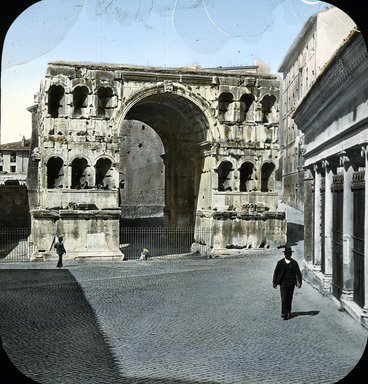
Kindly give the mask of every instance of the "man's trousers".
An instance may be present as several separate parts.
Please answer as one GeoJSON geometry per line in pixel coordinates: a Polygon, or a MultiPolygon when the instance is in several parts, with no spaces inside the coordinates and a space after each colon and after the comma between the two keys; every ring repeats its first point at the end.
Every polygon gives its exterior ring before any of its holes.
{"type": "Polygon", "coordinates": [[[289,315],[291,312],[292,302],[295,285],[294,283],[282,283],[280,284],[281,304],[281,311],[282,315],[289,315]]]}

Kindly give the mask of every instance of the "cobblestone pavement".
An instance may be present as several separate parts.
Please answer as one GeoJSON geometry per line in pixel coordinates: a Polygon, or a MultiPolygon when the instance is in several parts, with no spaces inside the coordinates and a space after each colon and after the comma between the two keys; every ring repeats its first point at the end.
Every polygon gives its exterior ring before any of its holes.
{"type": "MultiPolygon", "coordinates": [[[[335,303],[322,295],[306,283],[294,294],[293,317],[287,321],[281,320],[279,290],[272,289],[272,273],[277,260],[283,256],[280,250],[254,250],[236,257],[208,259],[179,259],[98,263],[66,261],[63,270],[56,270],[53,262],[0,264],[0,332],[7,354],[21,371],[39,383],[65,384],[122,383],[182,384],[217,383],[334,383],[346,376],[361,358],[367,341],[367,331],[345,313],[339,311],[335,303]]],[[[301,261],[302,239],[298,220],[290,220],[296,260],[301,261]]]]}

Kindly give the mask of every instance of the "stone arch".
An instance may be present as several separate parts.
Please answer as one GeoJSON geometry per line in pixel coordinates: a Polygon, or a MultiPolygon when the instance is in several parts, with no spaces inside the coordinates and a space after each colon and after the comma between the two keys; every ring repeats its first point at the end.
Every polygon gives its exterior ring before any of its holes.
{"type": "Polygon", "coordinates": [[[253,177],[255,170],[255,166],[253,162],[246,160],[240,165],[239,170],[239,178],[240,182],[239,189],[240,192],[249,192],[255,188],[254,184],[253,177]]]}
{"type": "Polygon", "coordinates": [[[274,162],[270,161],[267,161],[262,164],[261,171],[261,192],[267,192],[274,191],[275,189],[275,172],[276,166],[274,162]]]}
{"type": "Polygon", "coordinates": [[[90,178],[88,173],[88,169],[90,165],[88,161],[85,157],[75,157],[71,162],[71,189],[83,189],[90,188],[90,178]]]}
{"type": "Polygon", "coordinates": [[[117,118],[118,124],[122,126],[124,120],[134,120],[142,122],[155,130],[162,142],[164,150],[162,157],[164,164],[165,185],[164,220],[166,225],[194,225],[195,221],[201,174],[204,160],[201,154],[202,148],[201,144],[208,139],[210,113],[207,102],[200,97],[188,92],[187,88],[175,83],[163,83],[155,87],[146,88],[133,94],[124,104],[117,118]]]}
{"type": "Polygon", "coordinates": [[[226,113],[228,110],[230,105],[234,100],[234,95],[230,92],[223,92],[219,95],[218,102],[218,112],[219,120],[224,120],[225,118],[226,113]]]}
{"type": "Polygon", "coordinates": [[[46,185],[48,189],[59,188],[63,188],[64,186],[64,161],[61,157],[55,156],[49,158],[46,164],[46,168],[47,172],[46,177],[46,185]]]}
{"type": "Polygon", "coordinates": [[[52,118],[56,118],[59,116],[60,112],[64,107],[65,101],[65,90],[63,86],[59,85],[51,85],[48,90],[47,95],[48,99],[47,104],[48,102],[48,113],[52,118]]]}
{"type": "Polygon", "coordinates": [[[76,116],[81,116],[83,115],[83,111],[88,107],[88,96],[90,92],[89,88],[85,85],[84,84],[80,84],[80,85],[75,86],[72,92],[73,96],[73,115],[76,116]]]}
{"type": "Polygon", "coordinates": [[[111,168],[113,164],[112,160],[108,157],[103,156],[105,157],[101,157],[96,161],[95,166],[95,184],[98,189],[110,189],[114,187],[114,185],[112,175],[111,168]]]}
{"type": "Polygon", "coordinates": [[[96,92],[97,96],[97,115],[103,117],[107,116],[107,110],[111,108],[111,102],[113,98],[114,94],[112,87],[108,86],[102,86],[98,88],[96,92]]]}
{"type": "Polygon", "coordinates": [[[249,93],[245,93],[240,97],[241,113],[241,121],[250,120],[252,120],[250,115],[249,118],[247,115],[252,105],[255,100],[255,96],[253,94],[249,93]]]}
{"type": "Polygon", "coordinates": [[[274,120],[272,116],[274,111],[274,106],[277,100],[276,96],[272,94],[268,94],[264,95],[260,102],[261,106],[262,114],[262,123],[270,123],[275,122],[272,120],[274,120]]]}
{"type": "Polygon", "coordinates": [[[232,179],[233,179],[232,174],[234,170],[233,164],[231,161],[227,160],[222,160],[219,164],[216,170],[216,171],[218,175],[218,191],[223,192],[227,191],[231,191],[233,190],[232,179]]]}

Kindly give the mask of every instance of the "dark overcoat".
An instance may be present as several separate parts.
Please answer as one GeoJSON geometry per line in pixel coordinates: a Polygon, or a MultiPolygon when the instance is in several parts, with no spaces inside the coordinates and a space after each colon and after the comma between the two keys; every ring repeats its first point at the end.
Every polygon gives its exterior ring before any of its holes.
{"type": "MultiPolygon", "coordinates": [[[[282,281],[286,268],[287,263],[286,265],[285,257],[277,262],[273,277],[273,285],[279,285],[282,281]]],[[[290,259],[293,268],[296,275],[296,285],[301,286],[302,282],[302,277],[300,269],[298,264],[294,259],[290,259]]]]}
{"type": "Polygon", "coordinates": [[[64,247],[63,243],[59,242],[56,242],[54,246],[55,249],[58,255],[64,255],[62,254],[66,253],[66,251],[64,247]]]}

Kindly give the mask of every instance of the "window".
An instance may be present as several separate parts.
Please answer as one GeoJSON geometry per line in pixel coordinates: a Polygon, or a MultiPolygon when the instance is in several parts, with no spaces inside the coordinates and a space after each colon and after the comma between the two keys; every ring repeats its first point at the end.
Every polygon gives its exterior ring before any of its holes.
{"type": "Polygon", "coordinates": [[[52,85],[49,89],[48,92],[48,113],[52,116],[50,117],[56,118],[59,116],[60,108],[63,107],[64,92],[64,88],[61,86],[52,85]]]}
{"type": "Polygon", "coordinates": [[[16,167],[17,166],[14,165],[10,166],[10,171],[11,173],[15,173],[16,171],[16,167]]]}
{"type": "Polygon", "coordinates": [[[262,100],[261,102],[262,108],[262,115],[263,113],[262,122],[264,123],[268,123],[270,119],[270,116],[272,112],[272,109],[276,101],[276,97],[273,95],[265,95],[262,100]]]}
{"type": "Polygon", "coordinates": [[[228,109],[230,104],[233,102],[233,96],[232,94],[228,92],[223,92],[225,93],[221,93],[219,97],[219,104],[218,106],[219,118],[223,120],[228,109]]]}
{"type": "Polygon", "coordinates": [[[240,99],[241,111],[241,121],[242,121],[246,120],[247,114],[255,98],[252,94],[243,94],[240,99]]]}
{"type": "Polygon", "coordinates": [[[244,192],[251,191],[252,187],[251,183],[253,172],[254,166],[251,162],[246,162],[241,165],[240,170],[240,192],[244,192]]]}
{"type": "Polygon", "coordinates": [[[275,168],[274,164],[270,162],[267,162],[262,165],[261,174],[261,192],[268,192],[273,190],[274,189],[273,176],[275,168]]]}
{"type": "Polygon", "coordinates": [[[100,158],[96,163],[95,167],[96,171],[96,184],[97,188],[102,189],[109,189],[113,186],[112,183],[112,176],[110,171],[111,167],[112,164],[110,159],[106,158],[100,158]]]}
{"type": "Polygon", "coordinates": [[[232,186],[231,173],[233,171],[233,167],[231,162],[229,161],[222,161],[217,170],[218,176],[218,191],[230,191],[232,190],[232,186]]]}
{"type": "Polygon", "coordinates": [[[53,157],[48,160],[47,165],[47,187],[48,189],[57,188],[62,188],[63,186],[64,171],[63,168],[63,160],[59,157],[53,157]]]}
{"type": "Polygon", "coordinates": [[[89,188],[89,175],[87,174],[88,168],[88,163],[86,159],[84,158],[78,158],[73,160],[72,165],[72,183],[71,188],[74,189],[84,189],[89,188]]]}
{"type": "Polygon", "coordinates": [[[87,107],[87,102],[88,94],[89,92],[87,87],[85,86],[78,86],[74,89],[73,94],[73,104],[74,108],[73,112],[74,116],[78,116],[83,115],[83,109],[87,107]]]}
{"type": "Polygon", "coordinates": [[[16,152],[11,152],[10,155],[10,162],[16,162],[16,156],[17,158],[16,152]]]}
{"type": "Polygon", "coordinates": [[[107,87],[103,87],[99,88],[97,93],[98,99],[98,116],[106,116],[106,109],[109,108],[109,103],[112,98],[113,94],[113,92],[111,88],[107,87]]]}

